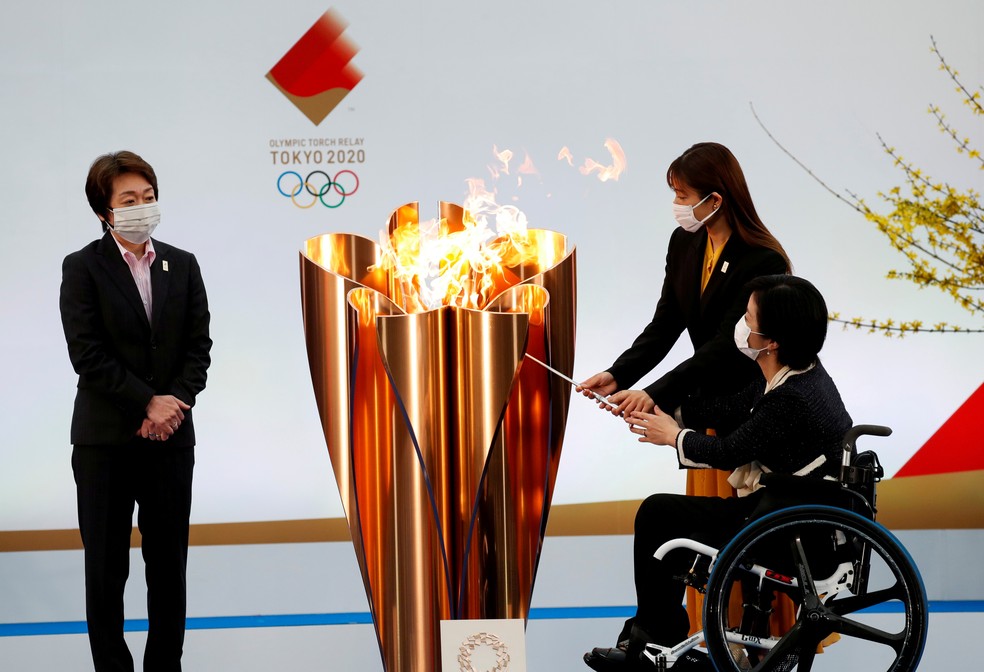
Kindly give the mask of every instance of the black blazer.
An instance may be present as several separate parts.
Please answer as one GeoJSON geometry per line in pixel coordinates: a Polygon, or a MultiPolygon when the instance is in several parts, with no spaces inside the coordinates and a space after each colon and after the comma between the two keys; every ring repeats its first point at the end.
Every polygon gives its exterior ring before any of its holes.
{"type": "MultiPolygon", "coordinates": [[[[107,232],[102,238],[65,257],[59,305],[70,358],[79,378],[71,429],[71,442],[76,445],[117,445],[133,439],[146,415],[146,408],[153,395],[170,394],[193,406],[197,394],[204,389],[210,360],[209,311],[199,265],[192,254],[154,239],[156,258],[151,267],[152,320],[148,320],[133,277],[111,234],[107,232]]],[[[175,448],[195,445],[192,411],[185,411],[185,420],[167,443],[175,448]]]]}
{"type": "Polygon", "coordinates": [[[628,389],[661,362],[686,328],[695,351],[693,355],[644,389],[661,409],[670,413],[689,396],[716,396],[736,392],[750,382],[760,371],[753,361],[739,352],[734,343],[734,326],[746,309],[748,297],[743,285],[756,276],[787,273],[786,261],[779,253],[766,248],[749,246],[735,232],[727,241],[702,295],[700,288],[707,233],[703,226],[697,233],[689,233],[678,226],[670,237],[662,291],[651,322],[609,369],[621,389],[628,389]]]}

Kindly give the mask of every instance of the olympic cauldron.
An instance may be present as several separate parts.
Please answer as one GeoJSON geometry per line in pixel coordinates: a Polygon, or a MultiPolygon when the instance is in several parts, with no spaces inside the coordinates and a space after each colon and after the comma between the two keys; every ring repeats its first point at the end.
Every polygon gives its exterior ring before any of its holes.
{"type": "MultiPolygon", "coordinates": [[[[386,672],[439,672],[441,619],[527,618],[564,434],[571,391],[567,383],[523,355],[528,354],[569,375],[573,368],[576,305],[575,254],[564,235],[534,228],[492,242],[507,252],[494,267],[482,268],[451,252],[440,264],[465,270],[437,307],[428,308],[419,302],[420,278],[409,278],[385,262],[393,250],[357,235],[329,233],[306,240],[300,259],[303,319],[312,380],[330,457],[365,586],[386,672]]],[[[475,221],[463,207],[441,202],[441,235],[467,234],[475,221]]],[[[391,240],[418,224],[418,205],[412,202],[391,213],[388,229],[391,240]]]]}

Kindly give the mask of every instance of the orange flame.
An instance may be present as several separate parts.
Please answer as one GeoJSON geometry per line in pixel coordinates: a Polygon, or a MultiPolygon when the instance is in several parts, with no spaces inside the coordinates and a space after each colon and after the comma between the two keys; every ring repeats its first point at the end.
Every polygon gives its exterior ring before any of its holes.
{"type": "Polygon", "coordinates": [[[557,157],[558,160],[566,159],[569,165],[573,167],[573,156],[567,146],[563,146],[557,157]]]}
{"type": "Polygon", "coordinates": [[[626,160],[624,152],[618,142],[612,138],[607,138],[604,145],[609,152],[612,158],[612,164],[606,167],[590,158],[586,159],[584,165],[578,170],[584,175],[588,175],[595,171],[598,171],[598,179],[603,182],[610,180],[617,180],[626,167],[626,160]]]}
{"type": "Polygon", "coordinates": [[[517,178],[517,186],[521,188],[523,181],[523,175],[539,175],[539,173],[532,161],[532,160],[528,153],[525,154],[523,163],[517,168],[517,172],[520,174],[517,178]]]}
{"type": "Polygon", "coordinates": [[[510,269],[537,258],[539,253],[528,234],[526,215],[514,206],[497,204],[494,191],[487,190],[482,179],[472,178],[466,181],[470,191],[464,202],[461,225],[452,227],[446,218],[426,222],[404,221],[387,236],[383,231],[380,236],[381,260],[377,267],[389,271],[395,280],[399,301],[408,313],[421,312],[442,306],[454,306],[483,309],[494,296],[517,280],[510,269]]]}
{"type": "Polygon", "coordinates": [[[522,174],[527,174],[534,175],[539,174],[533,163],[531,158],[529,154],[525,154],[524,162],[518,167],[517,171],[522,174]]]}
{"type": "MultiPolygon", "coordinates": [[[[497,204],[495,189],[489,190],[482,179],[470,177],[460,223],[441,218],[420,223],[416,221],[416,210],[410,215],[400,211],[391,234],[380,232],[381,262],[373,268],[388,272],[392,280],[393,297],[409,313],[428,311],[443,305],[482,309],[500,292],[519,281],[512,270],[532,261],[541,263],[545,253],[528,234],[526,215],[515,206],[497,204]]],[[[612,158],[611,165],[603,165],[589,157],[579,171],[584,175],[595,173],[600,181],[617,180],[626,167],[625,153],[615,139],[607,138],[604,144],[612,158]]],[[[510,163],[515,156],[514,151],[493,146],[492,150],[497,163],[487,167],[495,181],[502,175],[510,175],[510,163]]],[[[517,186],[522,186],[524,175],[540,175],[529,154],[524,152],[524,161],[515,168],[517,186]]],[[[574,166],[574,157],[566,145],[556,157],[574,166]]]]}
{"type": "Polygon", "coordinates": [[[502,174],[509,175],[509,163],[513,157],[513,151],[506,149],[500,152],[497,147],[493,144],[493,153],[501,164],[501,167],[495,166],[489,166],[489,169],[494,179],[497,179],[500,173],[502,174]]]}

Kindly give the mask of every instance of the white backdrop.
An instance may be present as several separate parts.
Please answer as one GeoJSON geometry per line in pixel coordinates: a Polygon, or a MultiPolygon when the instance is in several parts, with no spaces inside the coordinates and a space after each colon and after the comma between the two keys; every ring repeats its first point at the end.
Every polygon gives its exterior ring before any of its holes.
{"type": "MultiPolygon", "coordinates": [[[[493,145],[529,155],[540,172],[517,189],[514,176],[499,178],[500,202],[515,202],[536,226],[566,233],[578,248],[579,300],[576,377],[585,377],[609,365],[649,320],[662,278],[666,242],[674,225],[664,175],[667,164],[695,141],[714,140],[730,146],[742,164],[761,215],[789,252],[797,273],[812,280],[841,314],[974,324],[944,296],[883,278],[901,262],[871,225],[826,193],[771,143],[749,113],[750,101],[775,135],[831,184],[870,197],[902,181],[875,137],[876,132],[929,173],[960,187],[981,188],[981,172],[954,151],[925,108],[937,102],[966,134],[975,126],[930,50],[930,34],[969,84],[984,83],[984,5],[977,0],[793,3],[776,0],[680,2],[585,2],[337,1],[365,79],[317,128],[265,79],[265,74],[329,6],[325,0],[149,3],[40,0],[6,6],[0,30],[0,198],[6,218],[0,233],[0,530],[64,528],[76,526],[68,431],[76,378],[67,357],[57,309],[61,259],[100,234],[82,191],[88,165],[99,153],[130,148],[155,165],[164,216],[156,237],[196,253],[202,266],[212,310],[213,364],[195,413],[199,440],[193,523],[339,516],[342,512],[318,421],[304,351],[299,299],[298,250],[307,237],[336,230],[375,237],[393,208],[418,199],[426,216],[435,216],[437,200],[462,201],[466,177],[488,177],[493,145]],[[357,171],[361,187],[339,209],[298,209],[278,193],[269,143],[284,138],[361,138],[366,161],[341,167],[357,171]],[[601,183],[556,159],[560,148],[607,163],[606,138],[616,138],[626,152],[628,168],[618,182],[601,183]]],[[[877,445],[889,473],[894,473],[982,382],[981,335],[911,336],[901,341],[833,328],[822,356],[856,421],[893,425],[897,434],[877,445]]],[[[554,503],[624,499],[683,487],[671,452],[638,445],[619,422],[578,397],[573,403],[554,503]]],[[[690,345],[680,344],[656,374],[688,355],[690,345]]]]}

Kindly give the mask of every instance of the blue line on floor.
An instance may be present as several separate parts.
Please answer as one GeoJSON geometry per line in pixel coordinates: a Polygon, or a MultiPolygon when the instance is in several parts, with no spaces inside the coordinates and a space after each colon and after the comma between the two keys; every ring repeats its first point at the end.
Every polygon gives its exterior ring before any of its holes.
{"type": "MultiPolygon", "coordinates": [[[[189,617],[186,624],[187,630],[319,626],[372,624],[370,612],[343,612],[341,613],[257,615],[248,616],[189,617]]],[[[575,607],[531,608],[530,620],[588,619],[595,618],[627,618],[635,612],[634,606],[598,606],[594,607],[575,607]]],[[[63,621],[56,622],[0,624],[0,637],[47,635],[83,634],[87,631],[85,621],[63,621]]],[[[984,600],[963,601],[930,601],[928,605],[930,613],[984,613],[984,600]]],[[[887,603],[865,610],[864,613],[901,613],[901,604],[887,603]]],[[[124,629],[129,632],[147,631],[148,625],[147,619],[126,620],[124,629]]]]}

